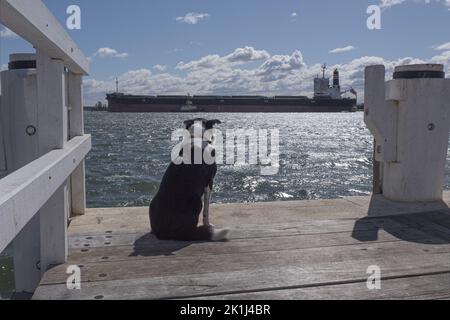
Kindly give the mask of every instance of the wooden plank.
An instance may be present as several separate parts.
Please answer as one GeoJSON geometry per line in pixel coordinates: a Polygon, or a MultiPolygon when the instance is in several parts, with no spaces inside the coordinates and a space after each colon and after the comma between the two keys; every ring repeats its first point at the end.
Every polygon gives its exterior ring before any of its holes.
{"type": "Polygon", "coordinates": [[[61,150],[54,150],[17,171],[0,180],[0,253],[6,247],[46,202],[55,191],[59,188],[84,158],[91,147],[91,139],[89,135],[75,138],[68,142],[65,149],[61,150]]]}
{"type": "MultiPolygon", "coordinates": [[[[430,255],[419,259],[415,256],[402,257],[401,261],[393,258],[380,260],[369,259],[350,261],[335,261],[331,259],[327,262],[300,266],[289,266],[267,267],[254,269],[250,268],[236,271],[232,270],[221,272],[209,272],[201,274],[189,274],[181,273],[176,276],[148,277],[120,280],[87,282],[82,284],[82,290],[67,290],[66,284],[41,285],[34,295],[34,299],[93,299],[97,298],[108,299],[158,299],[204,297],[210,295],[221,295],[275,289],[285,289],[312,286],[331,285],[335,283],[340,284],[348,282],[367,282],[367,276],[366,271],[368,266],[378,263],[381,268],[383,277],[397,277],[409,275],[421,275],[433,272],[448,272],[448,262],[444,262],[435,255],[430,255]]],[[[200,262],[197,268],[205,270],[200,262]]]]}
{"type": "Polygon", "coordinates": [[[370,202],[364,204],[359,200],[357,198],[355,203],[361,203],[365,209],[365,216],[374,217],[380,217],[405,215],[417,213],[431,212],[446,211],[450,213],[450,208],[449,210],[448,204],[441,201],[427,202],[399,202],[390,200],[386,198],[382,195],[374,195],[370,198],[370,202]]]}
{"type": "MultiPolygon", "coordinates": [[[[450,245],[439,245],[399,242],[390,242],[380,243],[376,242],[347,246],[336,246],[330,247],[297,249],[278,251],[251,252],[244,255],[238,253],[198,256],[161,256],[156,259],[144,257],[149,260],[146,264],[142,257],[134,260],[133,256],[127,261],[121,261],[85,264],[82,270],[83,274],[83,282],[114,280],[118,280],[164,276],[176,276],[180,274],[198,274],[212,272],[221,272],[243,270],[259,270],[263,268],[290,266],[308,267],[327,262],[331,263],[344,260],[349,263],[371,259],[372,264],[400,263],[404,264],[403,260],[408,259],[412,264],[420,264],[423,259],[428,263],[433,260],[437,265],[449,267],[450,255],[450,245]]],[[[67,265],[60,265],[47,272],[41,284],[65,283],[66,276],[65,272],[67,267],[72,262],[68,261],[67,265]]]]}
{"type": "MultiPolygon", "coordinates": [[[[362,206],[350,203],[349,201],[342,199],[334,200],[304,201],[282,202],[256,203],[238,204],[211,204],[211,217],[214,224],[230,225],[245,224],[251,223],[256,224],[287,223],[293,221],[316,220],[328,220],[331,216],[334,219],[347,219],[362,218],[366,216],[367,212],[362,206]]],[[[101,219],[103,224],[107,224],[109,217],[118,219],[115,221],[121,221],[132,215],[139,215],[148,216],[148,208],[142,207],[140,208],[110,208],[90,209],[86,211],[86,216],[77,219],[73,222],[73,226],[82,226],[90,224],[98,224],[97,220],[101,219]]],[[[121,226],[117,222],[111,225],[121,226]]]]}
{"type": "Polygon", "coordinates": [[[382,279],[380,290],[368,290],[365,282],[351,283],[283,290],[264,291],[226,295],[220,295],[197,298],[195,300],[199,299],[224,300],[325,300],[329,299],[338,300],[398,300],[402,299],[415,300],[427,300],[446,299],[450,298],[450,273],[443,273],[441,274],[390,279],[382,279]]]}
{"type": "Polygon", "coordinates": [[[398,216],[394,218],[394,220],[407,226],[409,226],[428,233],[440,238],[445,242],[450,242],[450,215],[443,213],[425,213],[421,214],[413,214],[406,216],[398,216]]]}
{"type": "Polygon", "coordinates": [[[83,54],[54,16],[46,7],[41,0],[0,0],[0,19],[1,23],[29,42],[36,48],[45,51],[51,58],[63,60],[68,66],[70,70],[76,74],[85,75],[89,74],[89,61],[83,54]]]}
{"type": "MultiPolygon", "coordinates": [[[[133,234],[116,236],[112,235],[80,237],[71,238],[70,263],[81,265],[99,262],[113,262],[135,260],[142,260],[146,261],[164,256],[190,257],[227,254],[245,254],[259,252],[265,252],[328,247],[352,245],[360,244],[359,240],[353,238],[351,232],[340,232],[336,233],[283,236],[275,238],[259,238],[239,239],[220,244],[208,242],[200,243],[190,243],[171,241],[159,241],[149,234],[133,234]]],[[[412,241],[418,241],[431,240],[428,236],[412,229],[402,231],[404,235],[412,241]]],[[[377,242],[395,242],[399,239],[384,231],[380,231],[377,242]]],[[[363,237],[373,230],[356,231],[363,237]]]]}
{"type": "MultiPolygon", "coordinates": [[[[304,234],[315,234],[339,232],[348,232],[364,230],[372,230],[372,233],[367,233],[363,235],[354,234],[361,241],[372,241],[377,240],[377,230],[387,230],[400,239],[405,240],[410,240],[407,235],[402,234],[402,229],[411,229],[407,225],[389,218],[367,218],[356,221],[347,219],[331,220],[306,220],[301,222],[279,223],[275,223],[268,225],[255,224],[227,225],[218,226],[231,229],[230,237],[233,239],[244,238],[255,238],[289,236],[304,234]]],[[[122,215],[109,215],[99,218],[96,224],[80,226],[71,226],[68,234],[72,237],[93,237],[100,240],[105,237],[119,239],[121,235],[132,237],[137,234],[145,234],[150,232],[150,225],[148,216],[137,211],[131,216],[122,215]]],[[[101,246],[103,243],[112,241],[104,241],[97,244],[101,246]]],[[[428,234],[424,231],[417,230],[423,234],[428,234]]],[[[94,242],[90,243],[95,246],[94,242]]]]}
{"type": "MultiPolygon", "coordinates": [[[[232,229],[236,239],[238,233],[242,235],[242,230],[250,233],[245,235],[248,237],[252,234],[258,237],[262,237],[262,233],[267,237],[274,235],[286,235],[304,233],[316,233],[331,232],[350,231],[354,229],[355,225],[355,219],[337,219],[299,220],[295,221],[294,217],[288,221],[280,221],[277,219],[269,224],[257,223],[255,224],[247,222],[257,220],[257,215],[248,220],[246,219],[239,224],[235,224],[235,220],[226,221],[224,216],[222,220],[223,213],[219,207],[214,220],[216,226],[221,227],[226,227],[232,229]],[[222,221],[221,224],[215,222],[222,221]]],[[[134,233],[141,233],[150,232],[150,223],[147,208],[131,208],[128,215],[120,210],[118,214],[112,213],[107,213],[95,215],[88,214],[80,218],[75,219],[72,223],[69,230],[69,235],[93,235],[109,233],[109,234],[134,233]]],[[[374,226],[382,227],[389,220],[380,218],[376,220],[365,219],[359,227],[374,226]]],[[[298,211],[297,216],[302,214],[298,211]]],[[[281,211],[272,211],[278,213],[281,211]]]]}
{"type": "MultiPolygon", "coordinates": [[[[244,224],[259,224],[263,225],[310,221],[330,220],[330,216],[335,220],[349,220],[367,217],[368,209],[372,205],[372,212],[378,215],[389,214],[395,211],[406,214],[413,212],[429,212],[435,209],[438,211],[443,208],[437,204],[398,204],[381,198],[371,202],[371,197],[347,197],[346,199],[261,203],[237,204],[212,204],[211,209],[211,215],[212,223],[219,226],[230,226],[244,224]]],[[[149,231],[148,208],[142,207],[140,208],[110,208],[88,209],[85,216],[76,219],[72,222],[69,235],[103,233],[108,230],[117,233],[133,233],[149,231]]]]}
{"type": "MultiPolygon", "coordinates": [[[[274,225],[250,225],[228,226],[231,230],[229,237],[230,240],[265,239],[269,240],[280,237],[307,236],[316,235],[325,237],[335,235],[347,238],[353,237],[352,241],[366,239],[365,241],[371,241],[380,240],[378,233],[386,229],[395,234],[396,238],[410,241],[418,237],[426,238],[433,237],[424,232],[387,219],[368,219],[363,220],[356,224],[352,221],[310,221],[306,223],[272,224],[274,225]]],[[[105,246],[105,243],[110,246],[137,245],[151,245],[160,246],[178,242],[166,241],[160,241],[147,232],[135,233],[125,233],[113,231],[107,231],[107,232],[95,234],[90,233],[70,235],[70,248],[79,248],[85,246],[93,248],[105,246]]]]}

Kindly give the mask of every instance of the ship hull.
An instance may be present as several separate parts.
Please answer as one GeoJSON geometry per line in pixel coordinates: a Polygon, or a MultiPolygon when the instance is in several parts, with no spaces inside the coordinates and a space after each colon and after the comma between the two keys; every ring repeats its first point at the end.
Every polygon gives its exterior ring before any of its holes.
{"type": "Polygon", "coordinates": [[[160,113],[185,112],[191,113],[200,112],[208,113],[212,112],[217,113],[293,113],[298,112],[302,113],[319,112],[325,113],[338,112],[352,112],[356,110],[356,100],[352,99],[310,99],[303,97],[287,97],[279,98],[275,97],[271,98],[261,97],[201,97],[197,98],[181,97],[155,97],[123,95],[117,96],[113,94],[107,96],[108,104],[108,112],[115,112],[145,113],[150,112],[160,113]],[[185,108],[188,101],[196,108],[185,108]]]}

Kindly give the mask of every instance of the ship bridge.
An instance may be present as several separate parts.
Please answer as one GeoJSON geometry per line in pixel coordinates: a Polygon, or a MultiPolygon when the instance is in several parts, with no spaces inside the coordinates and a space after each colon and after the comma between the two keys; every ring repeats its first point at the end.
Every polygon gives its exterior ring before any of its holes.
{"type": "Polygon", "coordinates": [[[322,67],[322,79],[318,75],[314,80],[314,98],[325,98],[338,99],[342,99],[341,87],[340,86],[339,71],[335,68],[333,75],[333,86],[330,86],[330,79],[324,76],[327,68],[325,64],[322,67]]]}

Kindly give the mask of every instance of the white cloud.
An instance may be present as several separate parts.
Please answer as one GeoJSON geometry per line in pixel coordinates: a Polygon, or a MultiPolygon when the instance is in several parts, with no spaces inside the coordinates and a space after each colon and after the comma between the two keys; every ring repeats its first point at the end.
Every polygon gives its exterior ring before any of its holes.
{"type": "MultiPolygon", "coordinates": [[[[380,6],[384,8],[388,8],[394,6],[399,5],[406,2],[412,2],[416,3],[429,4],[433,2],[432,0],[381,0],[380,6]]],[[[450,0],[434,0],[434,2],[442,3],[444,5],[450,8],[450,0]]]]}
{"type": "Polygon", "coordinates": [[[433,47],[435,50],[441,51],[446,50],[450,50],[450,42],[449,42],[433,47]]]}
{"type": "Polygon", "coordinates": [[[269,58],[270,56],[268,52],[264,50],[257,50],[252,47],[247,46],[243,48],[238,48],[230,54],[222,57],[216,54],[206,56],[198,60],[191,61],[187,63],[181,62],[177,64],[177,69],[182,70],[195,70],[207,68],[216,68],[223,67],[229,65],[233,65],[244,64],[249,62],[265,60],[269,58]]]}
{"type": "Polygon", "coordinates": [[[389,7],[397,5],[402,3],[406,1],[407,0],[381,0],[381,2],[380,6],[383,7],[389,7]]]}
{"type": "Polygon", "coordinates": [[[203,46],[203,43],[198,41],[189,41],[189,45],[192,46],[203,46]]]}
{"type": "MultiPolygon", "coordinates": [[[[430,62],[432,63],[443,64],[447,66],[447,72],[450,72],[450,50],[446,51],[441,52],[439,55],[438,55],[431,58],[430,62]]],[[[448,73],[447,76],[449,76],[448,73]]]]}
{"type": "Polygon", "coordinates": [[[329,51],[329,53],[342,53],[351,51],[356,50],[356,47],[352,46],[347,46],[345,47],[340,48],[336,48],[334,49],[329,51]]]}
{"type": "Polygon", "coordinates": [[[298,71],[306,67],[306,64],[304,63],[302,54],[299,50],[295,50],[292,55],[275,55],[266,60],[257,70],[256,73],[258,76],[262,76],[262,81],[267,82],[282,79],[287,77],[295,71],[298,71]]]}
{"type": "Polygon", "coordinates": [[[247,46],[243,48],[237,48],[234,52],[224,58],[231,63],[245,63],[253,61],[264,60],[270,57],[269,53],[267,51],[263,50],[256,50],[252,47],[247,46]]]}
{"type": "MultiPolygon", "coordinates": [[[[119,77],[121,90],[127,93],[156,95],[171,94],[210,94],[233,95],[245,94],[258,95],[306,95],[311,96],[313,91],[313,80],[315,76],[321,74],[321,64],[307,64],[300,51],[296,50],[292,54],[280,55],[270,55],[266,50],[257,50],[251,47],[238,48],[228,55],[209,55],[194,61],[179,64],[177,68],[182,70],[186,73],[182,75],[167,73],[155,73],[147,69],[142,69],[129,71],[119,77]],[[255,67],[254,62],[259,62],[255,67]]],[[[390,60],[375,56],[365,56],[342,63],[329,66],[328,72],[330,76],[333,69],[338,67],[341,77],[341,85],[344,90],[353,87],[359,92],[359,96],[363,97],[364,87],[364,70],[366,66],[377,64],[385,65],[388,79],[392,77],[395,66],[399,65],[429,62],[434,63],[441,63],[447,65],[447,76],[450,76],[450,50],[443,50],[437,55],[425,60],[408,57],[390,60]]],[[[115,77],[108,80],[87,79],[84,83],[85,100],[87,104],[104,99],[106,93],[115,91],[115,77]]]]}
{"type": "Polygon", "coordinates": [[[4,26],[3,30],[0,30],[0,38],[17,38],[18,36],[18,35],[9,29],[5,27],[4,26]]]}
{"type": "Polygon", "coordinates": [[[106,58],[126,58],[128,57],[128,53],[121,53],[114,49],[108,47],[105,47],[98,49],[96,53],[94,53],[93,57],[106,58]]]}
{"type": "Polygon", "coordinates": [[[154,65],[153,68],[154,69],[158,71],[162,72],[167,70],[167,66],[158,64],[156,65],[154,65]]]}
{"type": "Polygon", "coordinates": [[[180,16],[176,18],[176,22],[177,21],[181,23],[185,23],[194,25],[206,18],[210,17],[210,14],[206,13],[203,13],[191,12],[189,13],[188,13],[184,16],[180,16]]]}
{"type": "Polygon", "coordinates": [[[291,20],[292,22],[296,22],[297,20],[298,15],[297,12],[292,12],[290,16],[291,16],[291,20]]]}

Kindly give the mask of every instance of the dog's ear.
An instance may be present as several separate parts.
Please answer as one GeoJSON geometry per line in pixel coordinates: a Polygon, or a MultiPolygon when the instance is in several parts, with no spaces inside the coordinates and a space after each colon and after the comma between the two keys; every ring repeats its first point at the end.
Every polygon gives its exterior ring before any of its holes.
{"type": "Polygon", "coordinates": [[[184,124],[187,130],[188,129],[195,123],[195,120],[186,120],[188,121],[184,121],[184,124]]]}
{"type": "Polygon", "coordinates": [[[212,129],[215,125],[218,125],[222,123],[220,120],[214,119],[216,120],[211,120],[207,121],[205,126],[206,130],[212,129]]]}

